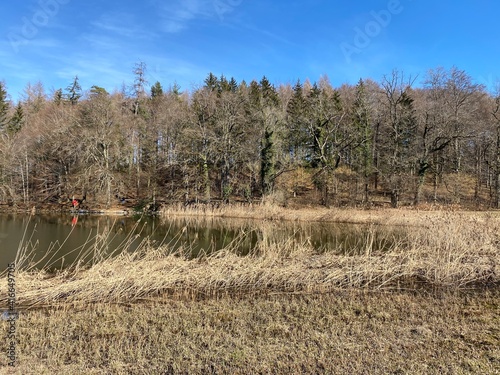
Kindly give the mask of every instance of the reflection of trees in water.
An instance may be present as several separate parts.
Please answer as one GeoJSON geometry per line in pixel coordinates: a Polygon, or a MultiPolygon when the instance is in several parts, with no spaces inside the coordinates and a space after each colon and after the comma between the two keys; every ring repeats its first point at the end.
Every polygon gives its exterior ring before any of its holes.
{"type": "Polygon", "coordinates": [[[249,249],[252,245],[252,238],[248,233],[250,232],[248,225],[245,221],[240,221],[236,224],[230,220],[210,219],[197,220],[192,218],[177,218],[167,223],[164,220],[163,224],[168,226],[173,235],[176,231],[181,234],[178,243],[179,246],[190,251],[192,257],[202,253],[208,254],[221,249],[225,249],[229,248],[238,253],[248,253],[249,249]]]}
{"type": "MultiPolygon", "coordinates": [[[[77,215],[78,221],[72,227],[73,215],[40,215],[32,216],[11,214],[0,217],[0,230],[7,231],[7,220],[11,223],[9,227],[21,231],[26,230],[30,235],[34,230],[41,239],[39,249],[43,252],[48,246],[46,242],[63,242],[68,235],[70,239],[59,251],[61,256],[88,241],[87,246],[93,246],[94,240],[89,241],[90,237],[96,236],[101,246],[111,253],[127,238],[135,238],[123,251],[134,251],[142,240],[148,239],[153,246],[164,245],[172,251],[179,251],[194,258],[200,254],[208,254],[221,249],[229,249],[240,255],[245,255],[256,249],[280,249],[287,245],[288,249],[301,248],[306,245],[318,252],[330,251],[345,254],[366,254],[367,245],[371,246],[370,251],[382,251],[403,238],[403,231],[388,227],[317,222],[285,222],[254,220],[216,218],[176,217],[168,220],[150,216],[136,217],[124,217],[97,215],[77,215]]],[[[66,261],[73,260],[72,256],[68,256],[66,261]]]]}
{"type": "Polygon", "coordinates": [[[267,222],[255,227],[258,247],[267,248],[279,245],[306,246],[318,252],[333,252],[339,254],[345,254],[352,255],[365,253],[368,245],[372,251],[381,251],[388,250],[390,246],[401,239],[403,235],[402,231],[395,228],[379,226],[375,226],[356,224],[330,223],[318,222],[314,223],[294,222],[283,223],[267,222]]]}
{"type": "Polygon", "coordinates": [[[263,248],[286,244],[297,246],[307,245],[318,252],[330,251],[341,254],[360,254],[366,251],[367,246],[371,246],[371,251],[384,251],[403,237],[403,230],[391,227],[344,223],[306,222],[284,222],[237,219],[184,217],[165,220],[161,219],[162,225],[168,226],[174,231],[183,231],[183,239],[186,244],[195,244],[200,249],[216,250],[224,247],[231,243],[239,246],[238,254],[246,254],[258,246],[263,248]]]}

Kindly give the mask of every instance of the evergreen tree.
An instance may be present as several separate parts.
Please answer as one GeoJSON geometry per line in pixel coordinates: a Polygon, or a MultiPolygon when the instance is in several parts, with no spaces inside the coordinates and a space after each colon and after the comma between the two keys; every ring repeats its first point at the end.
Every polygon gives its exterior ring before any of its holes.
{"type": "Polygon", "coordinates": [[[55,91],[53,97],[53,101],[56,105],[60,105],[62,103],[64,95],[62,89],[59,89],[55,91]]]}
{"type": "Polygon", "coordinates": [[[267,128],[264,131],[264,135],[262,140],[261,153],[261,179],[262,191],[263,195],[270,194],[273,190],[274,180],[275,176],[276,158],[275,144],[273,134],[274,136],[274,131],[267,128]]]}
{"type": "Polygon", "coordinates": [[[261,94],[260,87],[258,82],[254,80],[252,80],[249,87],[249,98],[250,104],[254,107],[260,108],[261,104],[261,94]]]}
{"type": "Polygon", "coordinates": [[[308,94],[307,101],[309,112],[309,117],[311,137],[309,143],[311,148],[311,152],[308,158],[311,162],[311,167],[316,168],[320,167],[322,168],[326,166],[326,150],[324,149],[326,133],[326,129],[325,128],[327,124],[323,116],[321,105],[321,91],[315,82],[308,94]]]}
{"type": "Polygon", "coordinates": [[[364,195],[364,201],[367,202],[369,198],[369,178],[373,171],[373,153],[372,149],[373,145],[373,131],[370,123],[367,99],[366,88],[363,80],[361,78],[356,87],[355,98],[353,106],[352,117],[353,127],[358,134],[359,140],[359,146],[357,150],[357,161],[364,179],[365,190],[364,195]]]}
{"type": "Polygon", "coordinates": [[[154,98],[158,98],[163,96],[163,89],[161,84],[157,81],[151,88],[151,97],[154,98]]]}
{"type": "Polygon", "coordinates": [[[12,135],[18,132],[21,128],[23,124],[24,120],[24,115],[22,106],[20,102],[19,102],[13,115],[9,122],[7,132],[12,135]]]}
{"type": "Polygon", "coordinates": [[[103,88],[99,86],[93,85],[90,90],[90,95],[91,97],[100,96],[105,96],[109,95],[107,91],[103,88]]]}
{"type": "Polygon", "coordinates": [[[231,91],[231,87],[228,80],[226,79],[224,75],[221,75],[220,79],[219,80],[219,94],[223,92],[229,92],[231,91]]]}
{"type": "Polygon", "coordinates": [[[236,92],[238,88],[238,84],[235,78],[233,77],[230,78],[228,85],[229,83],[229,88],[232,93],[236,92]]]}
{"type": "Polygon", "coordinates": [[[293,87],[293,95],[287,106],[287,113],[288,135],[286,138],[288,142],[287,149],[293,161],[297,162],[304,156],[307,130],[306,119],[306,103],[303,91],[303,87],[299,80],[293,87]]]}
{"type": "Polygon", "coordinates": [[[67,92],[66,96],[68,101],[73,105],[77,104],[78,100],[81,98],[82,94],[82,89],[79,83],[78,75],[74,77],[73,83],[69,85],[66,89],[67,92]]]}
{"type": "Polygon", "coordinates": [[[259,84],[255,80],[251,82],[249,92],[249,101],[251,122],[257,124],[259,130],[261,139],[260,143],[260,178],[262,193],[264,195],[272,193],[276,176],[277,160],[276,159],[277,152],[276,135],[282,122],[282,117],[278,108],[279,99],[275,89],[264,76],[259,84]]]}
{"type": "Polygon", "coordinates": [[[212,73],[210,72],[204,82],[205,83],[205,87],[209,89],[210,91],[214,91],[219,90],[219,81],[216,76],[212,73]]]}
{"type": "Polygon", "coordinates": [[[270,83],[268,79],[264,76],[260,81],[260,85],[262,96],[263,101],[264,101],[263,105],[266,106],[275,106],[279,105],[279,97],[274,86],[270,83]]]}
{"type": "Polygon", "coordinates": [[[177,97],[180,97],[182,94],[181,90],[181,86],[176,82],[175,81],[172,87],[171,86],[170,92],[177,97]]]}
{"type": "Polygon", "coordinates": [[[8,117],[9,103],[7,100],[7,92],[5,88],[5,84],[4,83],[0,81],[0,130],[4,130],[7,125],[8,121],[8,117]]]}

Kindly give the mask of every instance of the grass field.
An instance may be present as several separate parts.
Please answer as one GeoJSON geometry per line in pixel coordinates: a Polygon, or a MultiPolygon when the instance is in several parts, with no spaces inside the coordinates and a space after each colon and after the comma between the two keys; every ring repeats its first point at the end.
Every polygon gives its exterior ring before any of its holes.
{"type": "MultiPolygon", "coordinates": [[[[157,298],[136,303],[105,304],[101,303],[54,307],[27,311],[18,323],[19,351],[18,374],[301,374],[494,374],[500,367],[500,341],[499,294],[494,292],[433,294],[402,292],[394,293],[350,290],[324,294],[275,294],[201,299],[157,298]]],[[[0,358],[0,365],[6,366],[6,360],[0,358]]]]}
{"type": "MultiPolygon", "coordinates": [[[[367,240],[364,253],[348,256],[333,252],[318,253],[305,243],[286,241],[279,243],[264,242],[248,257],[237,256],[232,248],[197,259],[188,259],[179,251],[173,255],[165,248],[153,250],[146,243],[140,251],[103,259],[91,268],[74,267],[55,274],[19,269],[16,275],[16,304],[21,316],[17,323],[17,366],[14,373],[129,374],[169,373],[180,374],[293,374],[297,373],[408,374],[497,374],[500,368],[499,252],[500,236],[500,217],[496,213],[395,210],[370,211],[338,210],[278,212],[282,219],[361,222],[405,228],[406,235],[383,253],[375,251],[367,240]]],[[[7,356],[0,357],[2,372],[9,373],[7,356]]],[[[9,305],[5,288],[0,293],[1,306],[9,305]]],[[[0,324],[7,333],[8,321],[0,324]]],[[[0,283],[8,284],[5,275],[0,283]]]]}

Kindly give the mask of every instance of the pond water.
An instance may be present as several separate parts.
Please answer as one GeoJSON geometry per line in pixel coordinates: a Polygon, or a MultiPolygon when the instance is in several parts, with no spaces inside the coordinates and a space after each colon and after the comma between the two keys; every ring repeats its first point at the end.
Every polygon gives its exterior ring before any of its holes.
{"type": "Polygon", "coordinates": [[[239,254],[245,255],[260,245],[277,243],[310,244],[317,252],[332,251],[340,253],[354,254],[362,252],[369,246],[375,251],[387,249],[398,237],[397,233],[384,228],[349,224],[321,223],[288,223],[214,218],[208,219],[201,219],[189,217],[166,220],[155,217],[120,217],[96,215],[83,215],[73,216],[68,214],[31,216],[15,214],[2,214],[0,218],[0,270],[6,269],[8,264],[16,259],[24,259],[23,265],[31,264],[35,268],[45,267],[51,269],[64,267],[80,259],[86,262],[92,261],[96,249],[108,253],[123,251],[134,251],[144,241],[148,241],[155,246],[166,245],[173,250],[181,249],[191,257],[195,257],[202,253],[211,253],[220,249],[230,247],[239,254]]]}

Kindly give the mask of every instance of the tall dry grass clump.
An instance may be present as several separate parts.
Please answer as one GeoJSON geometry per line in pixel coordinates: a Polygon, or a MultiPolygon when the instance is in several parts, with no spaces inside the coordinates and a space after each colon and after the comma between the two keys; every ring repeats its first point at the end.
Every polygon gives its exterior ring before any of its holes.
{"type": "MultiPolygon", "coordinates": [[[[298,220],[306,212],[303,210],[300,215],[292,210],[288,210],[266,201],[258,203],[238,203],[229,205],[216,202],[208,203],[194,203],[189,205],[181,204],[172,204],[161,208],[160,216],[166,218],[171,218],[177,216],[211,217],[232,218],[250,218],[258,220],[298,220]]],[[[315,217],[317,218],[320,216],[316,214],[315,217]]]]}
{"type": "MultiPolygon", "coordinates": [[[[465,217],[449,213],[426,217],[425,225],[406,227],[404,236],[394,241],[387,251],[375,251],[372,227],[365,236],[363,252],[345,256],[335,249],[319,253],[307,242],[297,243],[293,238],[277,242],[264,238],[249,256],[237,256],[238,240],[222,251],[192,259],[188,257],[189,249],[179,249],[173,253],[169,245],[154,248],[144,241],[135,252],[122,251],[119,255],[99,255],[97,249],[92,250],[101,260],[91,266],[79,264],[54,273],[19,268],[17,278],[17,305],[21,308],[49,306],[57,302],[77,303],[121,303],[138,301],[163,295],[185,298],[197,298],[214,296],[277,293],[322,293],[340,289],[441,288],[455,290],[470,288],[499,286],[497,267],[499,263],[500,221],[489,215],[465,217]]],[[[0,303],[7,304],[7,296],[4,291],[0,296],[0,303]]],[[[387,236],[394,236],[389,230],[387,236]]]]}

